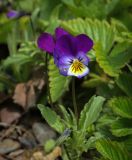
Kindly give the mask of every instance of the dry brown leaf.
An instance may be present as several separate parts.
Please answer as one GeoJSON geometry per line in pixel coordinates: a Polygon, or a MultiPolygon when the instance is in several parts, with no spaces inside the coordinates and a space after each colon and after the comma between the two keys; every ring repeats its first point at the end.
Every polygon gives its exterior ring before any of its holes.
{"type": "Polygon", "coordinates": [[[26,88],[24,83],[19,83],[18,85],[17,83],[15,90],[13,98],[14,102],[20,105],[24,108],[25,108],[26,102],[26,88]]]}
{"type": "Polygon", "coordinates": [[[9,124],[10,124],[20,117],[21,115],[20,111],[15,107],[13,106],[8,106],[10,107],[5,107],[0,110],[0,118],[1,122],[3,122],[9,124]]]}
{"type": "Polygon", "coordinates": [[[32,80],[31,80],[26,83],[21,83],[17,84],[14,92],[13,98],[14,102],[18,104],[24,108],[25,110],[29,108],[34,106],[36,104],[37,96],[37,91],[36,91],[37,89],[40,93],[40,91],[43,87],[45,83],[43,79],[34,79],[32,80]]]}

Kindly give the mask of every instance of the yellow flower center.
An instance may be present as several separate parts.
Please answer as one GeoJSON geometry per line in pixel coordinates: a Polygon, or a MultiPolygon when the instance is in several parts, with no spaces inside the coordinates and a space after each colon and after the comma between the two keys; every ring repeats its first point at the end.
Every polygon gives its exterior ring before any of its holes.
{"type": "Polygon", "coordinates": [[[75,73],[79,72],[83,72],[82,71],[84,68],[83,62],[82,64],[78,59],[74,59],[76,60],[73,60],[71,67],[71,71],[75,73]]]}
{"type": "Polygon", "coordinates": [[[84,64],[83,65],[83,61],[80,59],[74,59],[71,63],[71,64],[68,70],[68,75],[73,76],[79,77],[83,77],[84,75],[88,74],[89,70],[87,66],[84,64]]]}

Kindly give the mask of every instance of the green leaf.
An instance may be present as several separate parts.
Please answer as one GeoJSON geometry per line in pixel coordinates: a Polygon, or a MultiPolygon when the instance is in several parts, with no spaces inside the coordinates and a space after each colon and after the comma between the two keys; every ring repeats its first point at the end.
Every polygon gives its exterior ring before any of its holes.
{"type": "Polygon", "coordinates": [[[105,18],[114,8],[118,2],[120,0],[112,0],[108,2],[107,1],[95,0],[90,1],[88,0],[84,1],[84,0],[83,1],[75,2],[75,0],[62,0],[63,3],[68,6],[68,8],[72,11],[72,15],[73,14],[80,17],[87,17],[96,18],[94,17],[101,18],[105,18]]]}
{"type": "Polygon", "coordinates": [[[117,40],[117,35],[118,33],[115,27],[115,25],[111,25],[106,21],[102,21],[89,19],[87,18],[84,20],[80,18],[76,18],[78,19],[75,19],[67,21],[63,21],[61,24],[65,29],[74,34],[78,34],[83,33],[87,34],[94,42],[94,48],[96,59],[100,66],[104,71],[106,73],[111,76],[115,77],[118,76],[121,71],[120,69],[125,66],[125,65],[132,57],[131,51],[131,47],[132,43],[127,41],[119,42],[117,40]]]}
{"type": "Polygon", "coordinates": [[[84,108],[81,112],[80,118],[79,121],[79,128],[83,130],[83,131],[87,130],[87,129],[90,125],[96,121],[102,109],[102,105],[103,105],[105,99],[103,97],[99,96],[95,97],[97,96],[93,96],[89,101],[89,102],[85,104],[84,108]]]}
{"type": "Polygon", "coordinates": [[[19,55],[14,55],[9,57],[5,60],[3,62],[3,66],[5,67],[9,67],[11,65],[15,65],[13,64],[18,65],[19,65],[19,66],[30,62],[33,61],[33,58],[28,55],[22,54],[17,54],[19,55]]]}
{"type": "Polygon", "coordinates": [[[53,102],[56,102],[63,94],[68,88],[69,82],[70,82],[70,78],[69,77],[65,77],[61,75],[60,74],[58,69],[55,65],[53,59],[51,59],[48,66],[49,72],[48,71],[49,80],[49,84],[51,97],[53,102]]]}
{"type": "Polygon", "coordinates": [[[118,137],[130,135],[132,134],[132,125],[131,120],[127,119],[122,119],[124,118],[116,120],[112,125],[111,123],[111,130],[112,134],[118,137]]]}
{"type": "Polygon", "coordinates": [[[121,74],[120,75],[117,79],[116,82],[119,87],[129,96],[131,97],[132,95],[132,82],[131,84],[132,80],[132,74],[123,73],[121,74]]]}
{"type": "Polygon", "coordinates": [[[127,149],[131,154],[132,152],[132,135],[128,137],[128,138],[123,141],[124,144],[127,149]]]}
{"type": "Polygon", "coordinates": [[[59,115],[58,115],[52,110],[48,107],[43,106],[45,105],[38,104],[38,107],[43,117],[51,127],[55,129],[57,132],[62,133],[63,132],[65,127],[62,120],[59,115]]]}
{"type": "Polygon", "coordinates": [[[60,108],[63,115],[65,121],[66,120],[68,122],[70,122],[71,118],[69,113],[68,113],[66,109],[63,105],[59,105],[60,108]]]}
{"type": "Polygon", "coordinates": [[[77,120],[74,113],[73,112],[69,107],[68,109],[71,116],[72,122],[72,126],[73,130],[77,130],[77,120]]]}
{"type": "Polygon", "coordinates": [[[73,121],[71,116],[67,111],[64,106],[60,105],[59,106],[63,115],[64,123],[66,123],[67,127],[70,128],[71,128],[72,124],[73,126],[73,121]]]}
{"type": "Polygon", "coordinates": [[[103,157],[109,160],[128,160],[128,154],[124,147],[121,143],[116,142],[104,139],[101,139],[96,142],[96,147],[98,151],[99,152],[100,152],[103,157]]]}
{"type": "Polygon", "coordinates": [[[112,98],[108,103],[111,108],[112,106],[113,111],[117,114],[125,118],[132,118],[132,98],[123,97],[119,97],[117,98],[112,98]]]}

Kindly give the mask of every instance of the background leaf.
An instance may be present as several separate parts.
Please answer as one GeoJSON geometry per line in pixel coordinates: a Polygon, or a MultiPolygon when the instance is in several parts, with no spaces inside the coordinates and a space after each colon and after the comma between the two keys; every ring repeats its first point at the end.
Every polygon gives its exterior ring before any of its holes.
{"type": "Polygon", "coordinates": [[[51,92],[52,101],[55,102],[59,99],[68,88],[68,85],[70,81],[70,79],[71,78],[60,75],[58,68],[55,66],[54,61],[55,60],[51,59],[48,66],[49,72],[48,71],[49,80],[50,94],[51,92]]]}
{"type": "Polygon", "coordinates": [[[122,119],[124,118],[120,119],[119,119],[115,121],[115,122],[111,124],[111,130],[112,134],[118,137],[127,136],[128,135],[132,135],[132,124],[130,120],[128,119],[124,119],[126,118],[122,119]]]}
{"type": "Polygon", "coordinates": [[[119,87],[129,96],[131,97],[132,95],[132,83],[131,85],[132,79],[132,74],[123,73],[121,74],[120,75],[117,79],[116,82],[119,87]]]}
{"type": "Polygon", "coordinates": [[[125,118],[132,118],[132,98],[124,97],[119,97],[117,98],[113,98],[108,102],[110,107],[112,107],[113,111],[117,114],[125,118]]]}
{"type": "Polygon", "coordinates": [[[99,152],[103,155],[103,157],[109,160],[128,160],[128,155],[124,147],[119,143],[104,139],[101,139],[96,142],[96,147],[99,152]]]}

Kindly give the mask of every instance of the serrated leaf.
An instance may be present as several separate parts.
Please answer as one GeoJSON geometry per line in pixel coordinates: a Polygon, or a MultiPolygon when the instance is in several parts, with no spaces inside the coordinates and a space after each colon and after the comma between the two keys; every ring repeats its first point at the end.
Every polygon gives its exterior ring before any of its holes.
{"type": "Polygon", "coordinates": [[[106,73],[111,76],[115,77],[119,75],[120,71],[121,68],[132,58],[131,49],[130,47],[132,44],[127,42],[118,42],[115,46],[115,42],[117,42],[116,35],[117,35],[117,31],[115,27],[115,25],[111,25],[106,21],[92,20],[87,18],[84,20],[80,18],[71,20],[67,21],[64,21],[61,23],[63,27],[73,34],[77,34],[84,33],[88,35],[94,42],[94,48],[97,62],[98,62],[100,66],[104,71],[106,73]]]}
{"type": "Polygon", "coordinates": [[[101,18],[105,18],[106,16],[107,15],[112,11],[118,2],[120,0],[112,0],[108,2],[103,1],[99,0],[95,0],[89,1],[88,0],[84,1],[80,1],[68,0],[69,1],[65,0],[62,0],[63,3],[68,6],[68,7],[72,12],[74,14],[79,17],[87,17],[96,18],[94,17],[101,18]]]}
{"type": "Polygon", "coordinates": [[[104,139],[101,139],[96,142],[96,147],[98,151],[99,152],[101,153],[103,157],[109,160],[128,160],[128,154],[123,145],[121,145],[121,143],[116,142],[104,139]]]}
{"type": "Polygon", "coordinates": [[[43,117],[51,127],[55,129],[57,132],[62,133],[63,132],[65,127],[62,120],[59,115],[58,115],[52,110],[48,107],[43,106],[45,105],[38,104],[38,107],[43,117]]]}
{"type": "Polygon", "coordinates": [[[81,113],[79,121],[79,128],[83,130],[83,131],[87,130],[88,126],[89,126],[96,121],[102,109],[102,105],[103,105],[105,99],[103,97],[99,96],[95,97],[97,96],[93,96],[89,101],[89,102],[85,104],[84,108],[81,112],[81,113]]]}
{"type": "Polygon", "coordinates": [[[51,97],[53,102],[56,102],[63,94],[67,89],[68,87],[69,81],[70,83],[70,79],[71,78],[60,75],[58,68],[55,65],[53,59],[51,59],[48,66],[49,72],[48,71],[49,80],[49,84],[51,97]]]}
{"type": "Polygon", "coordinates": [[[132,135],[128,137],[128,138],[123,141],[124,144],[127,149],[131,154],[132,152],[132,135]]]}
{"type": "Polygon", "coordinates": [[[117,98],[112,98],[108,103],[111,108],[112,106],[113,111],[117,114],[125,118],[132,118],[132,98],[124,97],[119,97],[117,98]]]}
{"type": "Polygon", "coordinates": [[[118,137],[120,137],[130,135],[132,134],[132,125],[131,120],[127,119],[122,119],[124,118],[120,119],[119,119],[112,124],[111,125],[111,130],[112,134],[118,137]]]}
{"type": "Polygon", "coordinates": [[[131,84],[132,80],[132,74],[123,73],[121,74],[120,75],[117,79],[116,82],[119,87],[129,96],[131,97],[132,95],[132,82],[131,84]]]}

